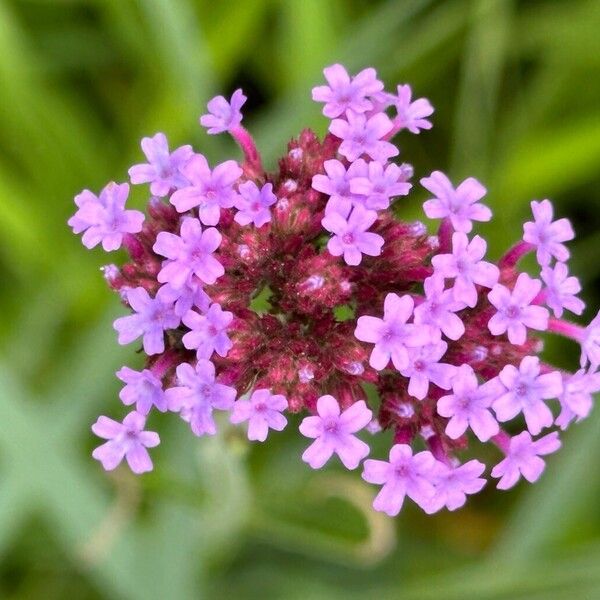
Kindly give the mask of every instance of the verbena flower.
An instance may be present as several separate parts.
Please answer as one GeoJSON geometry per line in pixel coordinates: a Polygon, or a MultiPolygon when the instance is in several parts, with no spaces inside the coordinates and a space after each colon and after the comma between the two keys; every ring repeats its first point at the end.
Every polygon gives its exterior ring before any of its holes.
{"type": "Polygon", "coordinates": [[[535,482],[544,468],[543,458],[560,447],[557,431],[588,416],[600,384],[600,315],[586,327],[563,320],[564,311],[583,312],[578,279],[568,274],[566,242],[574,237],[567,219],[555,219],[550,201],[532,202],[534,220],[525,224],[523,238],[496,260],[488,256],[485,238],[471,233],[477,223],[491,221],[491,212],[481,201],[487,190],[471,177],[454,186],[446,174],[436,171],[420,181],[432,194],[424,203],[425,216],[441,221],[431,234],[424,223],[401,221],[413,171],[412,165],[389,162],[400,151],[391,139],[398,133],[421,133],[430,127],[433,108],[424,97],[413,101],[410,87],[402,84],[393,95],[385,91],[374,69],[365,69],[353,77],[339,64],[324,69],[328,85],[315,87],[312,94],[332,121],[323,140],[307,129],[289,143],[274,172],[266,172],[251,134],[242,126],[243,91],[212,99],[200,121],[210,134],[228,132],[242,148],[243,160],[229,159],[212,168],[205,157],[184,146],[172,152],[163,133],[142,141],[148,163],[130,169],[132,183],[150,183],[147,216],[125,208],[129,185],[110,184],[97,196],[86,190],[75,197],[77,212],[68,222],[89,249],[101,243],[106,251],[124,247],[129,257],[121,267],[111,264],[102,269],[105,280],[118,293],[130,314],[114,321],[120,344],[138,340],[147,361],[140,372],[124,367],[116,374],[125,384],[119,395],[125,405],[137,408],[120,423],[102,416],[92,428],[108,441],[93,452],[107,470],[114,468],[125,458],[135,473],[153,468],[146,449],[159,443],[158,435],[145,430],[145,420],[166,409],[188,422],[195,436],[214,435],[220,428],[247,423],[247,439],[264,442],[286,427],[290,413],[305,413],[299,432],[312,440],[301,457],[313,468],[322,468],[336,454],[347,469],[357,469],[370,452],[368,440],[386,430],[393,431],[388,461],[376,456],[364,461],[363,479],[381,487],[372,506],[395,516],[408,496],[426,512],[457,509],[486,484],[486,466],[474,457],[481,442],[497,447],[485,451],[500,489],[511,488],[521,477],[535,482]],[[559,371],[541,359],[540,332],[567,337],[581,348],[580,371],[559,371]],[[520,272],[519,260],[529,252],[536,252],[540,268],[530,276],[520,272]],[[365,392],[366,383],[379,396],[376,403],[365,392]],[[258,311],[256,297],[266,300],[258,311]]]}

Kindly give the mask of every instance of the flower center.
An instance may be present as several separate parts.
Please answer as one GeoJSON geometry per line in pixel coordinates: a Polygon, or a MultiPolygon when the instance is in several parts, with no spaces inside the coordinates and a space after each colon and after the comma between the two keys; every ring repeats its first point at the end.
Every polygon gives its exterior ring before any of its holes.
{"type": "Polygon", "coordinates": [[[330,419],[325,422],[324,426],[324,430],[329,433],[337,433],[338,429],[338,423],[336,419],[330,419]]]}
{"type": "Polygon", "coordinates": [[[211,323],[208,328],[208,332],[210,336],[214,337],[219,333],[217,328],[213,325],[211,323]]]}
{"type": "Polygon", "coordinates": [[[350,245],[354,243],[354,235],[351,233],[347,233],[342,236],[342,241],[345,245],[346,244],[350,245]]]}
{"type": "Polygon", "coordinates": [[[516,319],[520,314],[520,309],[518,306],[512,305],[506,310],[506,316],[512,319],[516,319]]]}

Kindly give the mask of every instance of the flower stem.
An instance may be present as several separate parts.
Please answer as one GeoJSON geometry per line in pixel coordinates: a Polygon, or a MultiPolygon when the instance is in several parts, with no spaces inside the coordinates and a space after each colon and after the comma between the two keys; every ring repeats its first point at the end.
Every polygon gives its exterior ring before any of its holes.
{"type": "Polygon", "coordinates": [[[229,130],[229,132],[234,139],[238,144],[244,153],[245,159],[244,169],[247,175],[254,177],[262,176],[264,173],[260,154],[252,137],[248,131],[243,126],[239,125],[229,130]]]}
{"type": "Polygon", "coordinates": [[[550,317],[548,325],[548,331],[552,332],[577,342],[580,342],[583,336],[584,328],[578,325],[559,319],[552,317],[550,317]]]}
{"type": "Polygon", "coordinates": [[[500,259],[499,264],[500,268],[515,267],[521,258],[533,250],[536,247],[527,242],[519,241],[500,259]]]}

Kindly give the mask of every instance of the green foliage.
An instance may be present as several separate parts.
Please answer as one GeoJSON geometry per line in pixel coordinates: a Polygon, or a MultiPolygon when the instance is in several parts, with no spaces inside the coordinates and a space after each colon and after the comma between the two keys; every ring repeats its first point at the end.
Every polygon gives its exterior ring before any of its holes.
{"type": "MultiPolygon", "coordinates": [[[[497,221],[484,227],[496,254],[518,237],[529,198],[554,197],[562,213],[573,219],[581,236],[573,248],[573,268],[583,276],[589,306],[598,306],[599,251],[600,77],[598,38],[600,14],[596,0],[444,0],[392,0],[367,3],[351,0],[0,0],[0,400],[0,598],[124,598],[128,600],[208,598],[340,598],[557,600],[600,597],[600,514],[598,510],[600,413],[571,432],[540,483],[508,495],[487,490],[460,513],[426,517],[409,507],[396,521],[369,510],[373,492],[357,476],[331,467],[315,475],[298,462],[303,443],[290,431],[276,436],[268,446],[249,448],[238,432],[226,428],[218,438],[194,440],[182,423],[161,419],[164,442],[157,453],[157,471],[139,480],[120,470],[107,478],[88,455],[94,443],[88,427],[98,413],[118,414],[114,370],[126,362],[136,363],[133,349],[118,347],[111,326],[119,301],[106,290],[97,268],[112,259],[84,249],[66,228],[74,194],[84,187],[96,190],[110,179],[123,180],[127,166],[139,158],[138,137],[163,130],[177,143],[191,139],[199,150],[219,159],[236,150],[223,136],[206,139],[196,123],[208,97],[242,84],[251,96],[246,119],[270,165],[302,126],[324,131],[325,121],[309,97],[324,65],[339,60],[354,69],[373,64],[389,84],[408,82],[437,107],[433,131],[401,140],[402,156],[415,165],[417,177],[441,167],[457,178],[470,173],[485,180],[497,221]]],[[[547,352],[561,365],[574,366],[572,349],[549,339],[547,352]]],[[[403,213],[417,219],[423,193],[415,190],[403,213]]],[[[257,311],[268,299],[268,290],[257,299],[257,311]]],[[[384,452],[381,439],[373,454],[384,452]]]]}

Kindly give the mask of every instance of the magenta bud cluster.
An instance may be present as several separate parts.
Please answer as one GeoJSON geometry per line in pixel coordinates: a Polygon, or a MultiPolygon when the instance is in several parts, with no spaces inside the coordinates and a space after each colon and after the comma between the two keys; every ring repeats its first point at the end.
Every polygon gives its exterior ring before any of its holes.
{"type": "Polygon", "coordinates": [[[311,90],[330,126],[323,140],[307,129],[291,142],[274,171],[266,171],[252,136],[242,125],[243,90],[212,99],[199,122],[213,135],[228,132],[241,147],[243,158],[212,165],[188,144],[172,150],[162,132],[141,140],[146,161],[128,169],[131,185],[150,185],[147,214],[125,208],[130,185],[110,183],[98,195],[86,190],[75,197],[77,211],[68,223],[87,248],[124,249],[130,258],[119,267],[111,263],[102,270],[108,285],[119,294],[129,313],[114,322],[120,344],[140,344],[147,362],[140,372],[124,366],[116,374],[124,384],[119,399],[132,410],[120,423],[102,415],[91,429],[106,441],[92,454],[109,471],[125,459],[135,474],[153,469],[148,449],[159,445],[159,434],[146,430],[146,420],[158,411],[178,414],[196,436],[215,435],[225,420],[245,428],[249,440],[263,442],[290,424],[290,413],[305,413],[298,430],[308,441],[301,460],[318,470],[336,457],[346,469],[362,469],[363,480],[380,487],[372,506],[394,517],[407,497],[428,513],[458,508],[487,484],[486,471],[502,490],[514,486],[521,478],[534,483],[545,469],[544,457],[560,448],[559,431],[588,416],[600,384],[600,315],[585,328],[565,319],[565,313],[583,314],[579,279],[569,274],[567,242],[575,237],[568,219],[555,219],[551,201],[532,202],[532,219],[524,224],[522,237],[499,258],[489,257],[486,239],[472,229],[493,220],[484,185],[471,177],[455,184],[439,170],[419,180],[427,194],[423,215],[439,223],[434,235],[422,224],[397,219],[412,187],[413,166],[390,161],[401,153],[392,139],[398,134],[418,134],[431,128],[434,109],[426,98],[413,99],[409,84],[388,93],[372,67],[352,76],[339,63],[324,69],[326,83],[311,90]],[[580,369],[573,373],[554,368],[541,357],[543,332],[566,336],[581,348],[580,369]],[[393,431],[393,442],[386,457],[372,458],[368,439],[384,430],[393,431]],[[519,271],[521,257],[534,252],[539,266],[533,275],[519,271]],[[473,457],[482,443],[493,445],[490,466],[473,457]],[[377,391],[378,401],[366,396],[366,385],[377,391]]]}

